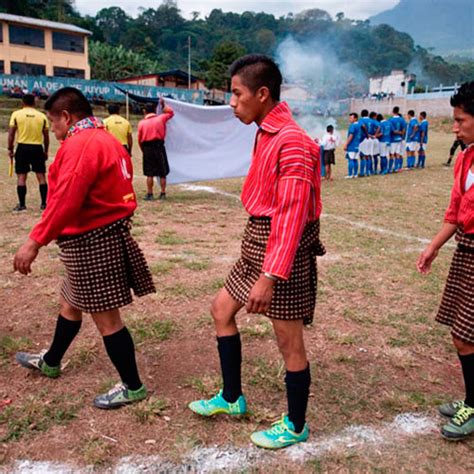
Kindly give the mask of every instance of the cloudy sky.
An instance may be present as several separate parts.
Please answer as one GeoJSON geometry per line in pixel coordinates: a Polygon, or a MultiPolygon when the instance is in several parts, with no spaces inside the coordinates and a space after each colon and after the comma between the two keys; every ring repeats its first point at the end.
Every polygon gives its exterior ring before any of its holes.
{"type": "MultiPolygon", "coordinates": [[[[213,8],[219,8],[225,11],[241,12],[246,11],[263,11],[277,16],[284,15],[290,12],[296,13],[305,9],[316,8],[324,9],[334,16],[338,12],[344,12],[347,17],[355,19],[364,19],[381,11],[391,8],[397,4],[400,0],[317,0],[312,2],[308,1],[273,1],[261,0],[257,1],[249,0],[202,0],[198,1],[178,0],[178,5],[184,17],[189,17],[191,11],[198,11],[205,17],[213,8]]],[[[160,5],[160,0],[118,0],[75,0],[77,9],[83,14],[95,15],[98,10],[111,6],[119,6],[132,16],[136,16],[140,7],[146,8],[151,7],[155,8],[160,5]]]]}

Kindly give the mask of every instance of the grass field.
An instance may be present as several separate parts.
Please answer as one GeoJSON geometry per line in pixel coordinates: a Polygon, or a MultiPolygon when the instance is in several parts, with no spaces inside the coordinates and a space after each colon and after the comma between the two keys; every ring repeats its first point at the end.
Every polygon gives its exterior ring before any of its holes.
{"type": "MultiPolygon", "coordinates": [[[[171,186],[167,202],[139,202],[133,232],[145,253],[156,280],[157,294],[140,299],[123,310],[124,318],[135,339],[140,370],[152,396],[138,405],[111,412],[96,411],[91,405],[92,398],[117,380],[93,323],[86,317],[80,334],[67,355],[63,375],[57,380],[48,380],[14,365],[16,350],[38,350],[48,345],[58,310],[57,297],[63,271],[54,244],[42,250],[31,276],[25,278],[11,271],[12,256],[40,215],[37,187],[31,176],[28,197],[29,211],[18,216],[10,212],[16,202],[14,178],[7,178],[6,151],[2,148],[0,168],[0,220],[2,230],[0,236],[0,400],[11,399],[13,403],[0,410],[0,468],[8,471],[16,460],[55,461],[104,469],[114,465],[125,455],[157,455],[175,464],[209,446],[248,448],[250,432],[276,419],[285,410],[284,371],[268,321],[259,315],[240,314],[244,353],[244,389],[251,405],[252,415],[237,421],[223,417],[211,420],[194,417],[185,407],[190,400],[213,394],[220,382],[215,337],[207,307],[237,256],[246,215],[237,198],[171,186]]],[[[345,181],[346,163],[339,152],[333,183],[323,183],[322,239],[328,254],[319,260],[319,299],[314,326],[306,330],[306,342],[311,361],[313,383],[308,416],[314,442],[323,444],[353,425],[381,426],[405,412],[422,413],[443,422],[436,414],[437,403],[462,396],[460,368],[447,329],[433,322],[450,262],[453,246],[442,250],[431,275],[425,278],[416,273],[415,261],[424,244],[440,226],[449,195],[453,172],[442,167],[452,140],[447,122],[439,120],[431,132],[426,170],[405,171],[397,175],[345,181]]],[[[474,439],[451,445],[432,430],[427,434],[378,443],[339,445],[296,463],[283,453],[266,460],[257,456],[251,467],[236,470],[291,472],[474,472],[474,439]]],[[[242,179],[201,183],[238,196],[242,179]]],[[[137,195],[144,196],[144,179],[136,176],[137,195]]]]}

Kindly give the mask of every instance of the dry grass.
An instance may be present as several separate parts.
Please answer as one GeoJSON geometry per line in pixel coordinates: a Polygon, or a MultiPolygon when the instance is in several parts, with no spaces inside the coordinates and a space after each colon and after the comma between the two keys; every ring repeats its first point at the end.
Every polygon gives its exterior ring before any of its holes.
{"type": "MultiPolygon", "coordinates": [[[[240,316],[244,349],[244,386],[253,414],[237,423],[227,419],[203,420],[191,415],[185,407],[190,400],[212,394],[220,382],[214,335],[207,308],[238,253],[246,216],[237,200],[217,194],[184,191],[171,185],[167,202],[139,202],[134,231],[152,269],[159,293],[136,301],[122,312],[137,341],[137,355],[143,378],[153,395],[149,402],[111,413],[96,411],[89,404],[95,394],[110,387],[116,378],[92,322],[86,319],[80,335],[67,356],[69,363],[60,379],[52,381],[28,373],[14,364],[13,353],[20,349],[38,349],[48,344],[57,312],[57,293],[62,272],[54,246],[43,250],[28,279],[11,273],[11,257],[39,216],[37,188],[29,177],[28,212],[18,216],[9,212],[15,203],[15,180],[6,178],[7,160],[0,161],[0,219],[2,230],[0,245],[1,270],[0,367],[1,397],[14,399],[8,410],[1,412],[0,430],[7,447],[2,459],[6,465],[18,458],[67,461],[104,467],[129,454],[158,455],[177,460],[193,446],[228,445],[248,446],[248,433],[285,410],[283,370],[270,325],[264,318],[244,314],[240,316]],[[66,418],[53,416],[40,430],[35,428],[46,413],[36,408],[27,412],[34,420],[11,432],[27,403],[40,399],[69,407],[66,418]],[[144,444],[147,439],[159,440],[154,444],[144,444]],[[71,410],[68,400],[75,400],[71,410]]],[[[329,253],[319,261],[320,277],[319,300],[314,327],[306,329],[306,342],[312,364],[313,390],[308,413],[313,432],[318,436],[331,435],[351,424],[377,424],[405,411],[427,411],[434,415],[437,402],[461,396],[461,375],[447,330],[433,323],[453,249],[443,249],[429,278],[418,276],[414,263],[423,244],[411,237],[430,238],[440,225],[449,196],[452,172],[442,167],[452,139],[439,123],[439,131],[432,131],[426,170],[360,180],[342,180],[347,168],[339,152],[334,183],[323,183],[322,239],[329,253]],[[373,227],[355,227],[339,217],[373,227]],[[389,230],[395,235],[381,233],[377,228],[389,230]]],[[[347,450],[310,461],[296,469],[309,472],[471,472],[473,441],[449,446],[435,434],[387,447],[383,454],[375,450],[347,450]]],[[[205,183],[239,196],[242,179],[205,183]]],[[[136,178],[137,195],[144,196],[144,181],[139,174],[136,178]]],[[[136,169],[141,169],[135,155],[136,169]]]]}

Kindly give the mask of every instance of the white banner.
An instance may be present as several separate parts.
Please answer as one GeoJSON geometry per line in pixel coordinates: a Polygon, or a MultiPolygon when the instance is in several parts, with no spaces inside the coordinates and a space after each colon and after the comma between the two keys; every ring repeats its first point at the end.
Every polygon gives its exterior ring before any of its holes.
{"type": "Polygon", "coordinates": [[[166,99],[167,103],[172,107],[175,113],[174,117],[167,122],[167,132],[165,144],[171,171],[168,177],[170,183],[211,180],[225,178],[245,176],[248,172],[254,140],[257,129],[255,124],[247,126],[241,123],[234,115],[230,106],[199,106],[173,100],[166,99]]]}

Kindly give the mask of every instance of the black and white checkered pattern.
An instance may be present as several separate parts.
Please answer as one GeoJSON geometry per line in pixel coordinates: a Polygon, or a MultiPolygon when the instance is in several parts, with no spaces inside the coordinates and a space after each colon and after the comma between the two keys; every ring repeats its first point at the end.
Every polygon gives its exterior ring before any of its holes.
{"type": "Polygon", "coordinates": [[[453,336],[467,343],[474,344],[474,235],[463,234],[459,229],[455,238],[458,242],[458,246],[454,254],[447,281],[438,313],[435,320],[451,327],[451,332],[453,336]]]}
{"type": "Polygon", "coordinates": [[[156,291],[154,285],[151,274],[142,252],[130,234],[131,221],[127,218],[78,236],[65,237],[58,240],[58,244],[60,248],[60,258],[66,269],[66,274],[61,291],[62,296],[74,307],[87,313],[96,313],[115,309],[132,303],[131,288],[137,296],[142,296],[156,291]]]}
{"type": "MultiPolygon", "coordinates": [[[[305,324],[311,324],[313,320],[316,302],[317,282],[317,272],[316,255],[324,255],[325,250],[319,239],[319,220],[306,225],[295,259],[290,277],[287,281],[279,281],[275,284],[273,297],[270,308],[266,314],[269,318],[287,320],[303,319],[305,324]]],[[[267,243],[271,228],[271,219],[250,218],[246,227],[241,249],[241,256],[229,273],[225,283],[225,288],[234,299],[242,304],[246,304],[252,287],[261,275],[267,243]]]]}

